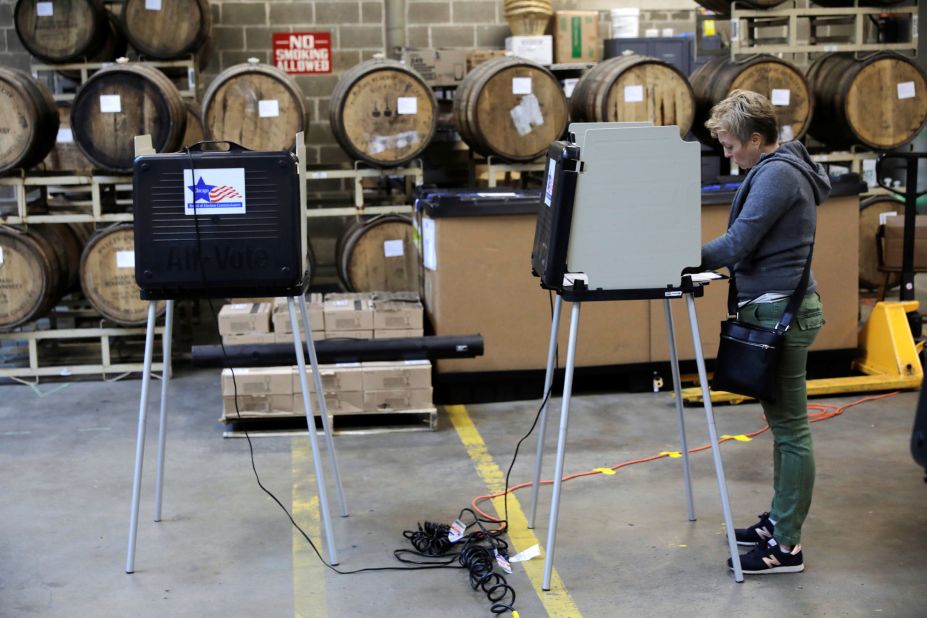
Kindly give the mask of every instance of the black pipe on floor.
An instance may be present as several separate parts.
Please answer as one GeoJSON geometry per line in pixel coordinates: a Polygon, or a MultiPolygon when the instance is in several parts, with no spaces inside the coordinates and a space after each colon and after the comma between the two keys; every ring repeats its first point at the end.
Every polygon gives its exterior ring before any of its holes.
{"type": "MultiPolygon", "coordinates": [[[[482,355],[484,349],[481,335],[462,336],[437,336],[384,339],[333,339],[314,342],[319,364],[368,361],[390,361],[431,359],[472,358],[482,355]]],[[[192,360],[195,367],[264,367],[296,364],[294,345],[288,343],[278,344],[226,345],[227,363],[221,345],[192,346],[192,360]]]]}

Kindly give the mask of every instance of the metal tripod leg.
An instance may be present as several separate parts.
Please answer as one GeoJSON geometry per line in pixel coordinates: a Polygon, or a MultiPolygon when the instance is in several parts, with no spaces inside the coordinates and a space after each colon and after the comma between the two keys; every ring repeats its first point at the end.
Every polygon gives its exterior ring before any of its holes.
{"type": "Polygon", "coordinates": [[[691,474],[681,392],[680,374],[676,344],[674,322],[669,298],[664,298],[664,305],[669,345],[670,358],[674,388],[675,401],[683,462],[684,487],[687,501],[688,521],[696,521],[691,480],[691,474]]]}
{"type": "Polygon", "coordinates": [[[136,454],[131,503],[126,569],[126,573],[133,573],[137,537],[140,490],[142,474],[149,388],[154,344],[154,336],[156,317],[156,302],[149,302],[142,380],[139,407],[139,416],[137,434],[136,454]]]}
{"type": "Polygon", "coordinates": [[[327,445],[330,463],[332,470],[341,517],[347,517],[348,513],[334,444],[331,421],[328,416],[327,405],[318,364],[305,297],[301,295],[299,299],[300,310],[305,330],[306,344],[308,351],[317,398],[327,445]]]}
{"type": "Polygon", "coordinates": [[[164,471],[167,421],[167,413],[169,386],[172,372],[171,359],[171,350],[174,308],[174,300],[167,300],[166,307],[165,327],[162,338],[163,361],[159,424],[157,459],[154,522],[161,522],[163,490],[163,475],[164,471]]]}
{"type": "Polygon", "coordinates": [[[567,434],[569,411],[575,362],[575,356],[580,316],[581,302],[574,302],[572,307],[564,385],[561,407],[561,418],[553,484],[553,492],[551,504],[542,589],[548,591],[550,587],[554,556],[559,508],[567,434]]]}
{"type": "Polygon", "coordinates": [[[337,553],[335,545],[328,503],[323,470],[317,438],[303,348],[303,343],[298,321],[296,315],[294,298],[290,296],[287,300],[292,331],[294,335],[294,346],[300,378],[304,409],[307,420],[307,425],[309,440],[312,452],[319,500],[319,508],[321,512],[329,555],[331,565],[338,565],[337,553]]]}
{"type": "Polygon", "coordinates": [[[532,487],[528,528],[533,529],[535,525],[542,466],[549,400],[549,393],[552,389],[557,346],[558,334],[562,303],[562,298],[558,293],[554,303],[544,387],[542,394],[543,404],[539,418],[535,463],[532,480],[532,487]]]}
{"type": "Polygon", "coordinates": [[[733,566],[735,581],[743,582],[743,574],[734,534],[734,529],[718,439],[712,407],[699,330],[693,294],[686,294],[686,299],[698,371],[702,392],[710,440],[721,500],[724,517],[729,550],[733,566]]]}

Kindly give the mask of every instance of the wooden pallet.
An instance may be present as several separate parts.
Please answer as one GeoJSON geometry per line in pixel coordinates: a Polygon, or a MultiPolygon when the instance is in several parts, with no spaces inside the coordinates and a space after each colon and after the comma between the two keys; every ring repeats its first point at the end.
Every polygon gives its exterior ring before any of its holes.
{"type": "MultiPolygon", "coordinates": [[[[81,76],[76,80],[77,90],[94,73],[104,67],[113,65],[113,62],[77,62],[61,64],[47,64],[35,63],[31,65],[31,74],[37,79],[42,78],[46,80],[53,91],[53,97],[56,102],[73,100],[76,92],[64,92],[65,78],[61,76],[60,71],[69,71],[77,73],[81,76]]],[[[185,69],[187,74],[187,88],[178,88],[182,98],[198,99],[199,68],[195,57],[191,56],[175,60],[154,60],[132,61],[138,64],[146,64],[158,69],[185,69]]]]}
{"type": "Polygon", "coordinates": [[[0,186],[13,187],[16,212],[7,214],[0,214],[0,224],[92,222],[131,222],[134,216],[129,211],[132,205],[131,191],[132,187],[132,176],[104,175],[53,175],[24,174],[0,178],[0,186]],[[60,202],[63,206],[56,206],[56,202],[60,202]],[[64,199],[55,200],[59,196],[64,199]]]}
{"type": "MultiPolygon", "coordinates": [[[[104,380],[117,380],[134,373],[143,372],[142,360],[126,361],[117,357],[113,339],[119,339],[118,348],[132,346],[133,358],[141,359],[144,347],[146,328],[101,327],[97,328],[75,328],[36,330],[22,330],[0,333],[0,341],[6,350],[14,349],[15,342],[23,342],[29,356],[25,363],[9,363],[0,367],[0,378],[8,378],[24,384],[37,384],[43,378],[69,378],[75,376],[99,376],[104,380]]],[[[161,345],[158,340],[163,333],[163,327],[156,327],[156,348],[160,354],[161,345]]],[[[152,371],[160,374],[164,369],[162,362],[152,362],[152,371]]]]}
{"type": "MultiPolygon", "coordinates": [[[[437,408],[373,413],[358,413],[329,415],[334,435],[357,435],[417,431],[435,431],[437,427],[437,408]]],[[[269,436],[306,435],[305,416],[292,413],[249,414],[243,412],[240,420],[234,416],[224,416],[219,419],[229,427],[222,433],[225,438],[240,438],[245,436],[245,430],[251,437],[269,436]]],[[[317,431],[322,429],[321,417],[316,414],[315,421],[317,431]]]]}

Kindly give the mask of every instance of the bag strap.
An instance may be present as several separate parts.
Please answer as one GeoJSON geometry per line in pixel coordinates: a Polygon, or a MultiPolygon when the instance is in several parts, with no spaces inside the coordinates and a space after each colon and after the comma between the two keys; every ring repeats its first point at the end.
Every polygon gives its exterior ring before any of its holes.
{"type": "MultiPolygon", "coordinates": [[[[786,332],[799,308],[805,294],[810,276],[811,266],[813,255],[813,250],[816,234],[813,238],[808,257],[801,277],[797,287],[791,296],[785,310],[775,328],[776,331],[782,332],[786,332]]],[[[736,316],[738,312],[736,282],[736,277],[732,271],[729,282],[728,297],[728,316],[736,316]]],[[[746,304],[748,304],[760,296],[757,296],[746,304]]]]}

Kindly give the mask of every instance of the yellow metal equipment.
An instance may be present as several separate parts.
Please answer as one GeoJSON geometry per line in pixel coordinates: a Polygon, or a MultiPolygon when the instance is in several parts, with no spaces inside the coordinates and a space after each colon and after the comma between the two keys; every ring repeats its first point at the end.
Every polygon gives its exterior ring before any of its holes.
{"type": "MultiPolygon", "coordinates": [[[[915,344],[906,314],[919,310],[919,301],[877,302],[859,337],[859,357],[853,362],[853,368],[865,375],[811,380],[807,383],[809,396],[832,395],[850,393],[912,389],[920,387],[923,377],[923,370],[919,356],[924,342],[915,344]]],[[[740,403],[751,399],[742,395],[721,391],[711,391],[712,402],[740,403]]],[[[701,388],[682,389],[683,400],[690,403],[702,402],[701,388]]]]}

